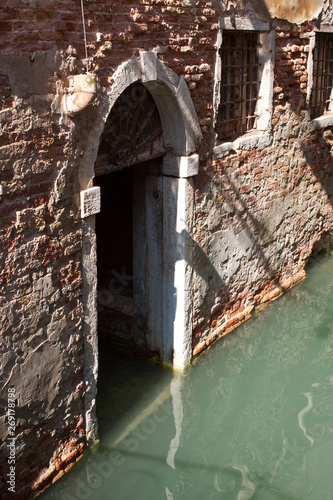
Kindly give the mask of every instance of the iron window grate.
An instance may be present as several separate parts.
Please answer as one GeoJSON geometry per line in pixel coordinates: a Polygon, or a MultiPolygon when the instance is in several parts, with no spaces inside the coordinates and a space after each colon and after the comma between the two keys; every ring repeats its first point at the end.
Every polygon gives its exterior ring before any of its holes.
{"type": "Polygon", "coordinates": [[[222,69],[221,73],[220,98],[216,131],[219,139],[232,139],[249,131],[255,128],[256,124],[256,108],[258,93],[259,57],[258,59],[259,32],[253,31],[233,31],[224,31],[220,53],[222,69]]]}
{"type": "Polygon", "coordinates": [[[331,99],[330,99],[333,83],[333,34],[329,33],[316,33],[316,41],[313,54],[313,85],[311,95],[310,104],[312,119],[319,116],[330,110],[331,99]]]}

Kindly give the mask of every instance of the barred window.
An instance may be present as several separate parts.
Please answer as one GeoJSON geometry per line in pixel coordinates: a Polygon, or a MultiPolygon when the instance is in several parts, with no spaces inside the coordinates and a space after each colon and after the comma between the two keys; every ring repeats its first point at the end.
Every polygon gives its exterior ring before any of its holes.
{"type": "Polygon", "coordinates": [[[331,110],[331,96],[333,84],[333,33],[318,33],[316,35],[316,39],[313,54],[313,83],[310,101],[310,106],[312,118],[318,117],[331,110]]]}
{"type": "Polygon", "coordinates": [[[256,110],[258,96],[259,82],[259,58],[258,54],[259,44],[259,32],[253,31],[225,30],[223,33],[222,43],[220,52],[222,71],[221,69],[220,100],[216,128],[218,139],[223,140],[232,140],[241,135],[255,128],[257,119],[256,110]]]}

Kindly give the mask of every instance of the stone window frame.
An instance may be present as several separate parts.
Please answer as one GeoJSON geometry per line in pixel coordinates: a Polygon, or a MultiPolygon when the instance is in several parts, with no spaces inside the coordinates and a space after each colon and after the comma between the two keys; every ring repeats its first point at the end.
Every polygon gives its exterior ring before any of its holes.
{"type": "Polygon", "coordinates": [[[309,53],[307,65],[308,80],[307,91],[307,103],[310,115],[310,126],[311,130],[315,130],[323,128],[330,126],[333,126],[333,86],[332,84],[331,97],[331,101],[330,110],[324,112],[321,116],[311,119],[311,113],[310,102],[313,85],[314,84],[313,79],[314,63],[313,58],[316,42],[316,33],[325,33],[333,35],[333,28],[328,25],[324,25],[314,31],[310,34],[309,47],[309,53]]]}
{"type": "Polygon", "coordinates": [[[246,150],[254,148],[261,149],[267,147],[270,143],[271,138],[270,136],[273,107],[274,60],[275,62],[275,31],[267,20],[258,18],[253,19],[238,17],[226,17],[219,20],[219,29],[217,41],[217,46],[215,72],[214,101],[214,110],[213,125],[215,137],[214,144],[214,153],[215,157],[223,156],[231,150],[243,149],[246,150]],[[215,131],[216,124],[218,116],[218,111],[220,99],[220,90],[222,66],[220,51],[223,41],[223,30],[255,31],[259,33],[261,47],[258,52],[259,64],[261,71],[256,112],[258,116],[256,124],[256,128],[230,142],[219,140],[215,131]]]}

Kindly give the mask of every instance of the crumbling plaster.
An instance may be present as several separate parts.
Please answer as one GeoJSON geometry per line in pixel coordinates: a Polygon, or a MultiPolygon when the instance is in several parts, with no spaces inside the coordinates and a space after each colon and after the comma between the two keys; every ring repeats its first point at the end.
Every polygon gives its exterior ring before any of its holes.
{"type": "Polygon", "coordinates": [[[324,0],[227,0],[221,2],[223,10],[228,10],[234,8],[271,17],[287,20],[291,22],[300,23],[318,17],[324,6],[324,0]]]}
{"type": "Polygon", "coordinates": [[[281,19],[285,19],[291,22],[301,23],[307,20],[310,20],[318,17],[322,9],[324,4],[324,0],[265,0],[266,6],[272,17],[280,18],[281,19]]]}

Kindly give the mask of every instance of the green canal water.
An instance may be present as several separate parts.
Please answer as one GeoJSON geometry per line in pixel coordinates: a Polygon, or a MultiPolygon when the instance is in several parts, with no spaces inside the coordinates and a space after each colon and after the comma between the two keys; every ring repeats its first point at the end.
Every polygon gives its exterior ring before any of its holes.
{"type": "Polygon", "coordinates": [[[233,333],[224,338],[198,359],[190,371],[184,375],[174,375],[158,366],[149,365],[137,360],[109,356],[102,361],[99,385],[98,410],[101,444],[98,452],[81,460],[72,470],[43,494],[40,499],[81,500],[246,500],[250,499],[271,500],[328,500],[333,498],[333,255],[319,259],[309,270],[304,282],[257,314],[233,333]]]}

